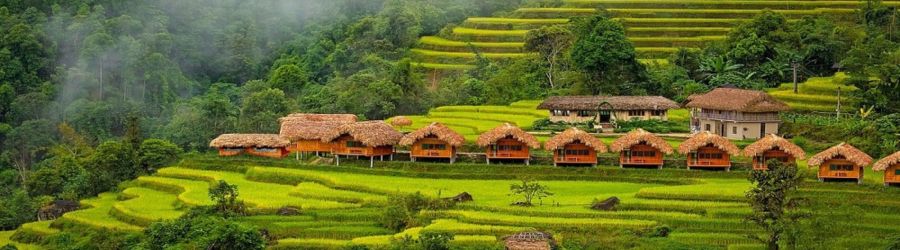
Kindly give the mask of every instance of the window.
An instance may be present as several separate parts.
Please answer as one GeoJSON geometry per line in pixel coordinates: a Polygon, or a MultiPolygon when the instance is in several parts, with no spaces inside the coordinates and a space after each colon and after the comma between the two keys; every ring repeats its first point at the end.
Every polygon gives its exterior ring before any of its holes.
{"type": "Polygon", "coordinates": [[[255,150],[253,151],[267,153],[276,152],[276,150],[275,148],[263,147],[257,147],[253,149],[255,150]]]}
{"type": "Polygon", "coordinates": [[[446,150],[446,144],[422,144],[421,146],[422,150],[446,150]]]}
{"type": "Polygon", "coordinates": [[[229,152],[239,152],[243,151],[243,148],[237,147],[231,147],[227,148],[223,148],[224,151],[229,152]]]}
{"type": "Polygon", "coordinates": [[[646,113],[642,110],[629,110],[628,113],[629,116],[644,116],[644,113],[646,113]]]}
{"type": "Polygon", "coordinates": [[[358,141],[347,141],[346,146],[346,147],[351,148],[361,148],[366,146],[362,143],[358,141]]]}
{"type": "Polygon", "coordinates": [[[732,134],[737,134],[737,127],[735,126],[733,127],[732,128],[732,134]]]}
{"type": "Polygon", "coordinates": [[[724,155],[721,153],[699,153],[698,156],[699,159],[722,159],[724,155]]]}
{"type": "Polygon", "coordinates": [[[853,171],[854,169],[853,165],[839,164],[834,164],[830,165],[830,170],[833,171],[853,171]]]}
{"type": "Polygon", "coordinates": [[[522,151],[522,149],[523,149],[521,145],[499,145],[498,148],[499,151],[522,151]]]}
{"type": "Polygon", "coordinates": [[[652,112],[651,110],[651,115],[654,116],[663,116],[667,113],[666,112],[665,110],[653,110],[652,112]]]}
{"type": "Polygon", "coordinates": [[[895,174],[894,172],[895,175],[900,175],[900,169],[895,170],[895,174]]]}
{"type": "Polygon", "coordinates": [[[705,131],[711,131],[711,124],[706,124],[705,127],[705,131]]]}
{"type": "Polygon", "coordinates": [[[656,152],[654,151],[632,151],[632,156],[637,157],[654,157],[656,156],[656,152]]]}
{"type": "Polygon", "coordinates": [[[590,117],[594,116],[593,112],[589,111],[580,110],[582,111],[577,111],[577,115],[580,117],[590,117]]]}
{"type": "Polygon", "coordinates": [[[589,150],[565,150],[565,155],[589,155],[589,150]]]}

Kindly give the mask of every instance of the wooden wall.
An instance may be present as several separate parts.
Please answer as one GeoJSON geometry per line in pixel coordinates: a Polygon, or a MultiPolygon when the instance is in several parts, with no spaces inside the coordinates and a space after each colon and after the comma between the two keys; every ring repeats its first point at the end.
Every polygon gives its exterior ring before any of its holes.
{"type": "Polygon", "coordinates": [[[393,146],[367,147],[369,146],[357,147],[348,147],[346,143],[355,139],[348,135],[344,135],[330,142],[332,154],[339,155],[364,156],[368,157],[375,156],[380,156],[391,155],[393,152],[393,146]]]}
{"type": "Polygon", "coordinates": [[[863,167],[855,164],[845,159],[840,159],[833,159],[826,161],[819,166],[818,178],[823,179],[863,179],[863,167]],[[850,170],[831,170],[832,165],[850,166],[850,170]]]}
{"type": "Polygon", "coordinates": [[[627,155],[627,152],[624,151],[620,153],[620,165],[635,165],[656,166],[660,166],[664,164],[663,159],[663,153],[657,149],[649,145],[643,144],[637,144],[630,147],[630,154],[632,155],[627,155]],[[656,152],[651,156],[636,156],[634,152],[656,152]]]}
{"type": "Polygon", "coordinates": [[[597,156],[596,151],[592,148],[582,143],[571,143],[564,146],[563,149],[554,150],[554,163],[559,164],[597,164],[597,156]],[[574,151],[587,151],[587,155],[571,155],[564,152],[568,151],[574,151]]]}
{"type": "Polygon", "coordinates": [[[889,184],[900,183],[900,175],[897,174],[897,171],[900,171],[900,163],[892,165],[885,170],[884,179],[884,183],[889,184]]]}
{"type": "Polygon", "coordinates": [[[778,159],[785,163],[795,163],[796,159],[791,155],[781,150],[768,150],[763,153],[762,158],[758,157],[753,157],[752,163],[753,169],[758,170],[767,170],[766,162],[771,159],[778,159]]]}
{"type": "Polygon", "coordinates": [[[731,167],[730,156],[728,153],[718,148],[711,146],[705,146],[697,149],[695,153],[691,153],[687,154],[687,167],[708,167],[729,168],[731,167]],[[720,158],[710,157],[711,156],[721,156],[720,158]]]}
{"type": "Polygon", "coordinates": [[[291,147],[289,148],[291,152],[331,152],[331,143],[322,142],[321,140],[300,140],[293,143],[291,147]]]}
{"type": "Polygon", "coordinates": [[[514,139],[509,138],[505,138],[499,140],[493,145],[487,147],[486,150],[487,157],[490,159],[530,159],[530,148],[525,144],[514,139]],[[521,150],[497,150],[504,147],[521,147],[521,150]]]}
{"type": "Polygon", "coordinates": [[[432,138],[423,138],[415,142],[411,147],[411,157],[422,158],[451,158],[455,156],[456,152],[456,148],[441,140],[436,138],[432,138]],[[442,150],[438,149],[424,149],[422,146],[426,144],[433,145],[444,145],[445,149],[442,150]]]}

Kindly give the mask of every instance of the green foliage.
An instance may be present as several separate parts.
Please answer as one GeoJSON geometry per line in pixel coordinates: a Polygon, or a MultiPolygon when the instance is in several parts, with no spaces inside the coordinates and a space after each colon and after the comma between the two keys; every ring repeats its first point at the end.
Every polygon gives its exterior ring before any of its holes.
{"type": "Polygon", "coordinates": [[[615,130],[615,132],[620,133],[626,133],[635,129],[641,128],[649,132],[656,133],[690,133],[690,128],[685,124],[680,122],[657,120],[635,120],[633,121],[625,121],[617,123],[618,126],[615,130]]]}
{"type": "Polygon", "coordinates": [[[242,129],[260,133],[277,133],[278,127],[277,119],[285,115],[292,110],[292,105],[284,92],[278,89],[266,89],[259,92],[251,93],[244,101],[241,111],[240,119],[242,129]]]}
{"type": "Polygon", "coordinates": [[[637,61],[634,47],[625,35],[625,29],[621,23],[611,19],[603,14],[577,19],[572,30],[577,36],[570,53],[574,65],[592,76],[585,86],[586,92],[593,94],[626,94],[631,92],[627,84],[643,82],[646,78],[644,66],[637,61]]]}
{"type": "Polygon", "coordinates": [[[178,220],[158,222],[151,225],[143,232],[146,236],[142,246],[152,249],[170,249],[174,248],[195,249],[199,248],[206,249],[264,249],[266,245],[266,240],[260,232],[255,228],[215,216],[194,215],[180,218],[178,220]]]}
{"type": "Polygon", "coordinates": [[[84,164],[85,168],[90,174],[89,180],[92,194],[112,190],[119,182],[136,178],[140,174],[145,173],[144,169],[140,167],[138,159],[138,153],[130,144],[120,141],[111,140],[104,142],[97,147],[94,153],[86,159],[84,164]]]}
{"type": "Polygon", "coordinates": [[[292,96],[300,92],[301,89],[308,83],[309,79],[308,73],[298,66],[293,64],[286,64],[275,69],[269,81],[272,87],[281,90],[287,94],[292,96]]]}
{"type": "Polygon", "coordinates": [[[392,230],[398,231],[419,225],[420,221],[419,212],[425,209],[444,209],[452,207],[454,204],[449,201],[431,198],[423,195],[419,192],[408,194],[403,194],[393,195],[388,197],[388,205],[382,213],[380,217],[380,221],[381,225],[392,230]]]}
{"type": "Polygon", "coordinates": [[[447,250],[451,249],[449,242],[454,239],[454,235],[452,233],[444,232],[422,232],[419,236],[419,243],[422,248],[426,250],[447,250]]]}
{"type": "MultiPolygon", "coordinates": [[[[565,53],[572,44],[575,36],[569,27],[556,25],[558,26],[546,26],[539,29],[530,31],[526,34],[525,41],[525,49],[535,52],[538,52],[547,68],[546,73],[546,78],[551,89],[556,87],[554,80],[556,69],[560,63],[561,59],[565,60],[565,53]]],[[[564,61],[562,63],[568,63],[564,61]]]]}
{"type": "Polygon", "coordinates": [[[156,169],[167,165],[176,162],[182,151],[178,146],[168,141],[159,139],[147,139],[142,142],[139,148],[139,161],[145,169],[156,169]]]}
{"type": "Polygon", "coordinates": [[[773,250],[779,249],[779,245],[785,231],[800,218],[800,214],[790,213],[799,205],[797,199],[789,196],[795,191],[803,180],[795,164],[785,164],[775,160],[770,160],[767,164],[769,170],[752,170],[749,180],[756,186],[747,192],[747,197],[750,201],[750,206],[754,211],[747,219],[763,229],[767,233],[766,237],[750,236],[754,239],[766,244],[768,249],[773,250]]]}
{"type": "Polygon", "coordinates": [[[226,217],[229,217],[235,215],[244,215],[246,212],[246,208],[243,203],[243,201],[238,200],[238,187],[235,185],[231,185],[221,179],[217,184],[209,189],[209,197],[215,204],[214,206],[217,212],[226,217]]]}
{"type": "Polygon", "coordinates": [[[29,193],[33,196],[53,196],[58,199],[70,200],[74,201],[94,194],[90,192],[89,174],[77,159],[71,156],[58,156],[53,158],[46,160],[38,164],[38,168],[29,178],[26,185],[29,193]]]}

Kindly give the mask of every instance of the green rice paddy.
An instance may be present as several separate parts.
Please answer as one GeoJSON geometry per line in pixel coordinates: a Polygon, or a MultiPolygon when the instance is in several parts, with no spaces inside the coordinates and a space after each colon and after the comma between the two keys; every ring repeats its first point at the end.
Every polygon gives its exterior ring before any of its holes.
{"type": "MultiPolygon", "coordinates": [[[[659,0],[564,0],[560,7],[524,7],[504,16],[482,17],[469,17],[445,36],[426,36],[421,39],[419,47],[412,55],[420,68],[441,71],[456,71],[472,69],[474,54],[469,46],[477,48],[489,59],[495,60],[520,57],[526,55],[522,45],[526,34],[530,30],[549,25],[567,24],[573,17],[592,15],[601,7],[625,25],[627,36],[635,45],[640,61],[647,64],[664,64],[668,55],[680,48],[700,48],[710,42],[723,40],[732,27],[751,18],[767,9],[786,15],[792,21],[808,16],[829,16],[839,19],[854,18],[855,10],[864,2],[843,0],[839,1],[825,0],[817,1],[795,0],[782,1],[766,0],[732,0],[722,1],[700,0],[675,1],[659,0]]],[[[800,109],[823,110],[823,105],[797,102],[793,105],[800,109]]],[[[900,1],[884,1],[887,6],[900,6],[900,1]]]]}
{"type": "MultiPolygon", "coordinates": [[[[760,246],[744,235],[761,233],[756,228],[745,223],[743,218],[749,211],[742,197],[750,185],[744,178],[735,178],[734,173],[710,173],[704,177],[688,178],[656,174],[682,170],[621,170],[616,167],[598,167],[610,170],[601,175],[576,169],[555,169],[540,182],[548,186],[555,195],[536,202],[534,207],[510,206],[518,198],[508,195],[509,185],[519,181],[511,178],[484,178],[481,174],[522,171],[535,167],[482,165],[478,172],[452,171],[447,168],[396,168],[383,164],[374,169],[352,165],[340,167],[309,165],[291,160],[264,160],[210,157],[198,155],[172,167],[160,169],[155,176],[145,176],[120,193],[106,193],[83,202],[88,208],[65,214],[59,221],[95,228],[131,232],[140,230],[150,222],[175,218],[193,204],[209,204],[199,202],[212,181],[225,180],[238,186],[241,197],[252,209],[253,215],[238,220],[265,229],[278,239],[270,249],[338,249],[352,245],[364,245],[375,248],[387,247],[392,240],[406,236],[415,237],[425,231],[450,232],[456,235],[451,244],[460,249],[494,247],[503,236],[525,230],[540,230],[558,233],[641,231],[665,224],[674,230],[670,236],[658,239],[702,248],[725,249],[746,249],[760,246]],[[377,219],[388,195],[415,192],[432,197],[450,197],[462,192],[470,193],[475,201],[460,204],[450,210],[426,210],[421,213],[427,220],[421,224],[396,233],[379,226],[377,219]],[[660,178],[678,178],[686,183],[681,185],[611,180],[622,174],[660,178]],[[590,210],[591,200],[617,197],[622,201],[615,211],[590,210]],[[297,216],[277,216],[272,209],[285,206],[299,207],[304,212],[297,216]],[[418,176],[427,173],[445,173],[449,175],[429,178],[418,176]],[[600,179],[584,180],[570,179],[589,175],[600,179]]],[[[808,182],[801,191],[805,196],[864,207],[868,213],[858,219],[837,219],[854,230],[855,239],[835,246],[843,248],[861,242],[870,247],[880,247],[887,244],[882,235],[899,231],[887,226],[900,223],[899,208],[886,205],[884,198],[900,195],[900,191],[876,188],[875,180],[867,179],[865,186],[808,182]]],[[[18,231],[50,235],[70,229],[58,227],[54,220],[23,225],[18,231]]],[[[14,231],[0,232],[0,244],[13,243],[21,249],[40,249],[36,246],[11,241],[14,231]]],[[[516,107],[531,107],[517,102],[516,107]]]]}
{"type": "Polygon", "coordinates": [[[531,128],[534,122],[541,119],[547,118],[550,114],[545,110],[538,110],[537,107],[542,101],[521,101],[513,103],[508,106],[445,106],[432,109],[426,116],[407,116],[413,121],[413,125],[401,129],[405,131],[411,131],[428,125],[434,122],[439,122],[453,129],[464,136],[469,141],[473,141],[482,133],[505,123],[509,123],[527,129],[531,128]]]}
{"type": "Polygon", "coordinates": [[[817,77],[811,78],[804,82],[800,83],[798,88],[799,92],[795,94],[793,91],[793,83],[785,83],[778,87],[768,91],[770,95],[786,103],[795,111],[832,112],[836,112],[839,99],[838,94],[839,88],[842,96],[840,99],[842,112],[856,112],[855,100],[851,98],[853,93],[858,90],[856,87],[843,84],[847,77],[844,73],[839,73],[832,77],[817,77]]]}

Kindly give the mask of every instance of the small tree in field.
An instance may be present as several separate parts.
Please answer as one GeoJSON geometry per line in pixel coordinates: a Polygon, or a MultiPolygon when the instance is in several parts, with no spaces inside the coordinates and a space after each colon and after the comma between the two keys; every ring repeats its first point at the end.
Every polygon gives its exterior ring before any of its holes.
{"type": "Polygon", "coordinates": [[[226,216],[235,215],[244,215],[245,209],[243,202],[238,200],[238,186],[229,184],[226,181],[220,180],[217,185],[209,190],[209,196],[211,200],[215,202],[215,210],[220,213],[226,216]]]}
{"type": "Polygon", "coordinates": [[[525,206],[533,206],[532,200],[535,198],[540,199],[554,195],[550,191],[549,193],[549,188],[539,183],[528,178],[523,178],[521,184],[512,184],[510,187],[511,195],[516,196],[520,195],[523,197],[523,201],[514,204],[525,206]]]}
{"type": "Polygon", "coordinates": [[[799,174],[798,169],[794,164],[785,164],[775,160],[767,162],[768,170],[756,170],[752,171],[749,179],[755,186],[745,194],[749,200],[753,212],[746,219],[763,228],[767,235],[763,238],[756,235],[747,236],[766,244],[769,250],[779,250],[779,241],[786,230],[800,219],[800,214],[791,212],[797,207],[799,199],[788,197],[789,193],[797,189],[798,185],[802,182],[802,178],[799,174]]]}

